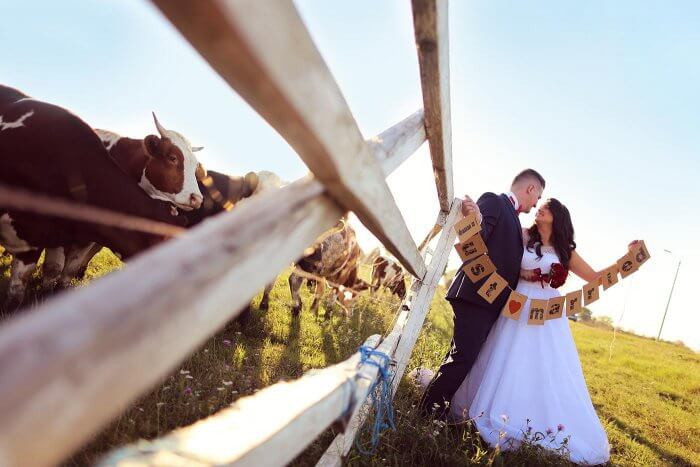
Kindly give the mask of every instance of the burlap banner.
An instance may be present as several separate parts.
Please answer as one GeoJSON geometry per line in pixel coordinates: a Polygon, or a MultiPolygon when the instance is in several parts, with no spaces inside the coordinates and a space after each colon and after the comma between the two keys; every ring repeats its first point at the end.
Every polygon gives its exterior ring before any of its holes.
{"type": "MultiPolygon", "coordinates": [[[[503,277],[498,274],[495,266],[488,255],[488,250],[481,236],[477,235],[482,229],[475,214],[470,214],[454,225],[459,241],[455,247],[462,261],[467,263],[461,268],[473,284],[487,277],[477,293],[489,303],[493,303],[503,291],[509,291],[509,296],[502,310],[502,314],[509,318],[518,320],[529,298],[511,288],[503,277]]],[[[544,325],[545,321],[560,318],[566,313],[567,318],[582,310],[582,305],[588,305],[599,299],[601,284],[604,291],[619,283],[618,274],[623,279],[640,269],[638,268],[651,257],[643,240],[630,247],[628,252],[609,267],[604,269],[600,278],[585,285],[582,289],[570,292],[563,296],[553,297],[547,300],[541,299],[530,299],[530,307],[528,311],[528,325],[544,325]]]]}

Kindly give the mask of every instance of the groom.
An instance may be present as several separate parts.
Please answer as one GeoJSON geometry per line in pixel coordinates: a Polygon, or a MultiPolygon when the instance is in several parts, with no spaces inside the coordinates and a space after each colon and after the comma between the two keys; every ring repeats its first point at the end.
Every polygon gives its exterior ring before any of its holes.
{"type": "MultiPolygon", "coordinates": [[[[477,294],[485,278],[473,284],[460,267],[449,289],[446,298],[452,305],[454,316],[454,333],[451,347],[435,377],[426,390],[421,403],[421,412],[443,418],[449,413],[447,405],[472,367],[509,294],[503,292],[491,305],[477,294]]],[[[488,253],[498,272],[508,283],[513,290],[517,287],[523,252],[522,228],[518,217],[519,213],[529,213],[539,200],[545,187],[545,181],[539,173],[529,168],[518,174],[514,179],[509,193],[498,195],[491,193],[484,193],[475,204],[468,196],[463,201],[462,209],[464,216],[475,211],[481,218],[481,235],[488,249],[488,253]]]]}

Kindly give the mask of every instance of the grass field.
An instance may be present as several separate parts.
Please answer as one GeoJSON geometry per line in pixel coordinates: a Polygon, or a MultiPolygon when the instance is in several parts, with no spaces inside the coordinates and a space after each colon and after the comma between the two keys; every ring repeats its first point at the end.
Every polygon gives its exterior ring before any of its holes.
{"type": "MultiPolygon", "coordinates": [[[[311,298],[303,287],[305,307],[298,321],[292,319],[288,308],[291,300],[284,274],[278,280],[272,293],[270,311],[264,313],[256,309],[260,296],[253,300],[253,317],[245,327],[232,322],[194,353],[178,368],[71,459],[67,465],[81,465],[91,463],[109,449],[140,438],[152,438],[211,414],[235,401],[281,379],[295,379],[309,369],[323,367],[347,358],[371,334],[387,332],[399,301],[386,294],[362,296],[355,305],[353,316],[345,320],[338,311],[327,321],[312,316],[308,310],[311,298]]],[[[684,347],[618,332],[614,338],[611,329],[571,323],[593,401],[612,444],[612,465],[700,465],[700,356],[684,347]]],[[[482,464],[505,465],[568,465],[567,460],[527,447],[513,453],[501,453],[488,449],[470,427],[448,427],[428,422],[416,416],[415,405],[419,396],[410,381],[404,381],[395,401],[397,431],[384,433],[378,452],[366,458],[353,449],[348,459],[348,465],[449,465],[482,464]]],[[[414,352],[408,371],[417,366],[437,367],[447,348],[451,334],[451,310],[442,297],[444,290],[438,290],[427,321],[414,352]]],[[[313,465],[334,435],[329,429],[293,462],[297,465],[313,465]]],[[[93,278],[119,266],[118,260],[103,250],[88,268],[88,277],[93,278]]],[[[7,287],[9,260],[5,256],[0,261],[0,295],[7,287]]]]}

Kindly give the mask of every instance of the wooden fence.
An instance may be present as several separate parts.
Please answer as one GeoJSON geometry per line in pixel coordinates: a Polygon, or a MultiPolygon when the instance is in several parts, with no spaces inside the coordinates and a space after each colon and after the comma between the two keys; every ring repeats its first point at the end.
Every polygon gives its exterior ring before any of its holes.
{"type": "MultiPolygon", "coordinates": [[[[242,306],[350,209],[414,277],[410,291],[399,311],[395,326],[386,337],[371,336],[366,343],[393,357],[393,393],[398,387],[454,241],[453,226],[461,207],[452,192],[447,0],[413,0],[414,23],[425,109],[417,112],[375,137],[365,142],[338,87],[290,0],[153,0],[157,7],[225,80],[288,141],[314,174],[276,191],[259,196],[229,213],[224,213],[138,257],[121,269],[87,287],[58,297],[0,327],[0,465],[52,465],[63,460],[172,370],[190,353],[236,315],[242,306]],[[427,268],[386,183],[385,178],[428,138],[440,208],[433,236],[443,230],[427,268]]],[[[339,466],[367,412],[366,399],[379,371],[375,366],[361,363],[357,354],[336,365],[310,373],[296,381],[275,384],[202,421],[157,440],[120,449],[104,459],[104,464],[143,463],[162,465],[198,464],[275,465],[290,461],[331,424],[347,428],[331,444],[318,464],[339,466]]]]}

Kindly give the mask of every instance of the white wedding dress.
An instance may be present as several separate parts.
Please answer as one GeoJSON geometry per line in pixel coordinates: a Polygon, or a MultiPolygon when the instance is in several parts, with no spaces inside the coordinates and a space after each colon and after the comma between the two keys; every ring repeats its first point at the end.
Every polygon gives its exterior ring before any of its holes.
{"type": "MultiPolygon", "coordinates": [[[[517,321],[501,315],[494,325],[472,369],[452,399],[450,414],[456,421],[473,420],[482,437],[493,447],[499,445],[502,450],[518,448],[524,437],[548,449],[566,448],[559,451],[570,456],[571,461],[582,464],[599,464],[609,461],[609,446],[606,434],[592,405],[566,315],[560,318],[546,321],[544,325],[527,325],[530,300],[528,300],[517,321]]],[[[535,253],[525,249],[522,261],[523,269],[540,268],[543,274],[548,273],[552,263],[560,262],[552,247],[543,247],[541,260],[535,253]]],[[[516,288],[518,292],[531,298],[544,299],[560,296],[559,292],[548,285],[521,280],[516,288]]]]}

